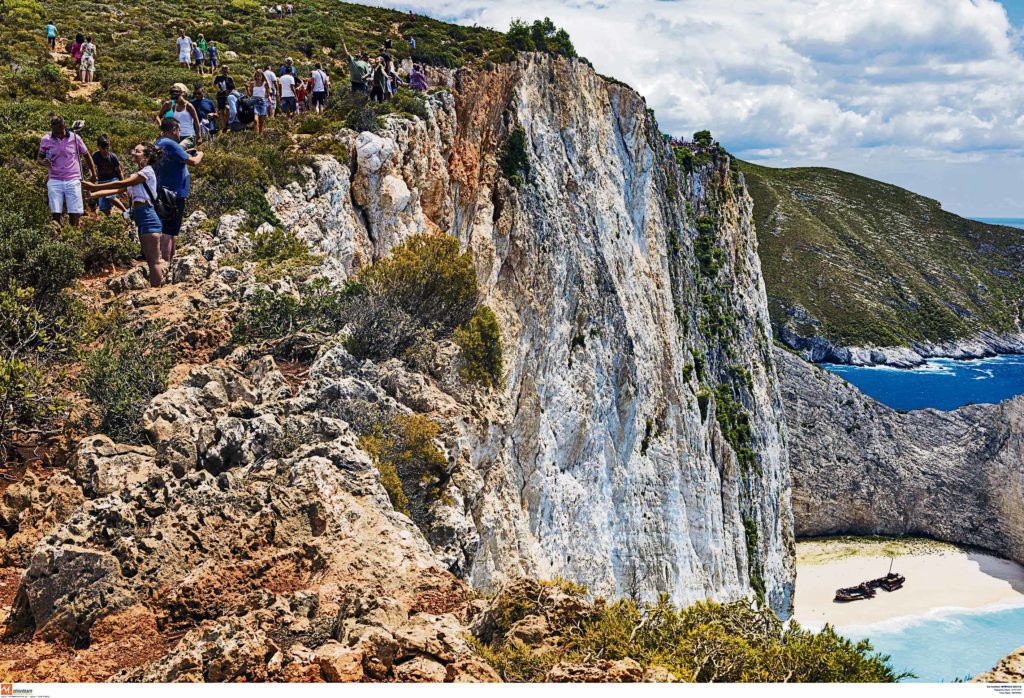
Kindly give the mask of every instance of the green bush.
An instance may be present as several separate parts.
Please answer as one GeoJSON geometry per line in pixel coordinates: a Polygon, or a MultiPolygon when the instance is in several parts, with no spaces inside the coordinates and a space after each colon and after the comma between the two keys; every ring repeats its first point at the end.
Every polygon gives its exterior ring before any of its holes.
{"type": "Polygon", "coordinates": [[[174,363],[174,356],[166,340],[158,336],[155,330],[140,331],[135,328],[121,324],[113,328],[102,345],[90,353],[84,362],[80,383],[81,392],[94,404],[98,429],[116,441],[128,443],[141,443],[145,438],[140,426],[141,416],[151,399],[166,389],[169,372],[174,363]]]}
{"type": "Polygon", "coordinates": [[[360,447],[372,456],[382,477],[382,482],[396,510],[411,516],[414,521],[422,522],[430,503],[439,496],[438,485],[447,479],[447,461],[433,441],[440,435],[440,425],[423,415],[413,414],[397,416],[386,424],[378,425],[373,432],[363,435],[359,441],[360,447]]]}
{"type": "Polygon", "coordinates": [[[530,168],[527,152],[527,142],[525,129],[516,126],[510,132],[500,151],[498,164],[503,176],[511,183],[518,188],[523,184],[525,178],[529,176],[530,168]]]}
{"type": "Polygon", "coordinates": [[[369,294],[380,297],[385,303],[406,313],[437,336],[446,337],[473,317],[478,303],[475,268],[470,253],[460,253],[458,241],[449,235],[414,235],[393,249],[390,256],[379,261],[361,273],[359,279],[369,294]]]}
{"type": "Polygon", "coordinates": [[[309,247],[297,234],[294,230],[274,226],[272,229],[254,232],[249,235],[253,245],[253,254],[256,260],[270,263],[281,262],[297,259],[307,259],[311,258],[309,247]]]}
{"type": "Polygon", "coordinates": [[[550,53],[572,58],[578,55],[567,32],[563,29],[557,28],[548,17],[543,20],[537,20],[529,25],[521,20],[513,20],[506,35],[506,40],[510,48],[519,51],[533,51],[550,53]]]}
{"type": "Polygon", "coordinates": [[[55,365],[73,352],[77,334],[73,315],[66,300],[60,299],[41,306],[33,289],[19,288],[9,281],[4,290],[0,292],[0,459],[6,458],[8,447],[18,427],[44,423],[64,410],[65,404],[58,396],[58,374],[54,372],[55,365]]]}
{"type": "Polygon", "coordinates": [[[71,245],[77,250],[85,272],[93,272],[103,270],[115,265],[125,265],[130,263],[138,253],[139,247],[134,226],[120,215],[113,214],[109,216],[83,218],[79,227],[63,227],[61,234],[62,240],[71,245]]]}
{"type": "Polygon", "coordinates": [[[64,240],[55,238],[51,231],[37,228],[8,228],[4,223],[6,216],[0,212],[0,288],[6,288],[13,284],[22,288],[31,288],[39,299],[48,298],[71,286],[84,269],[81,258],[75,246],[64,240]]]}
{"type": "Polygon", "coordinates": [[[233,331],[233,341],[241,343],[265,339],[274,339],[301,332],[332,334],[341,330],[347,321],[348,313],[347,305],[350,297],[357,292],[352,285],[340,290],[332,287],[324,280],[320,279],[309,284],[301,290],[301,299],[289,294],[279,294],[266,289],[257,290],[246,304],[233,331]]]}
{"type": "Polygon", "coordinates": [[[500,386],[503,378],[503,350],[500,326],[493,311],[488,306],[481,306],[470,321],[455,331],[453,340],[461,347],[464,364],[460,372],[465,380],[476,382],[486,386],[500,386]]]}
{"type": "MultiPolygon", "coordinates": [[[[706,601],[681,609],[674,607],[664,594],[656,603],[642,604],[628,600],[595,604],[587,616],[566,621],[553,617],[553,633],[534,645],[498,637],[477,640],[476,649],[508,681],[532,682],[544,681],[549,670],[558,662],[587,664],[599,660],[633,659],[643,667],[663,667],[683,682],[894,682],[912,675],[896,672],[888,663],[889,657],[876,653],[867,639],[855,642],[840,636],[829,626],[816,633],[801,628],[797,622],[782,623],[770,610],[741,601],[723,604],[706,601]]],[[[551,617],[553,609],[542,601],[528,612],[551,617]]]]}

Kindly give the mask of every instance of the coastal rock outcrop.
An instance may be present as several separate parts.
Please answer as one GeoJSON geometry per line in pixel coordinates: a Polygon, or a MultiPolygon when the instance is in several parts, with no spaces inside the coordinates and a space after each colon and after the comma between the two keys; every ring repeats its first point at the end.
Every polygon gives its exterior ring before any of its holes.
{"type": "Polygon", "coordinates": [[[459,464],[452,478],[452,498],[462,504],[444,514],[462,540],[448,542],[462,551],[448,560],[475,585],[490,588],[516,575],[562,576],[586,583],[595,593],[618,595],[636,586],[645,594],[667,591],[680,603],[705,598],[736,598],[763,587],[777,610],[788,610],[793,571],[786,458],[767,312],[748,194],[726,157],[683,177],[638,93],[599,76],[584,64],[535,54],[487,71],[460,71],[451,81],[456,91],[431,96],[429,120],[388,118],[382,132],[353,138],[349,163],[319,158],[308,173],[307,183],[268,193],[278,217],[329,259],[339,281],[413,233],[440,230],[454,235],[473,253],[486,301],[498,314],[506,344],[506,386],[486,399],[486,418],[458,421],[459,464]],[[517,163],[521,187],[502,175],[498,159],[517,163]],[[525,137],[522,152],[508,153],[509,134],[520,129],[525,137]]]}
{"type": "MultiPolygon", "coordinates": [[[[456,90],[428,96],[428,119],[389,116],[377,134],[341,131],[334,140],[349,157],[315,156],[300,181],[266,194],[278,219],[325,259],[316,277],[339,286],[413,234],[448,232],[472,253],[482,294],[499,319],[504,341],[504,383],[487,391],[459,379],[457,347],[444,341],[418,360],[359,361],[335,337],[305,335],[279,343],[236,346],[227,341],[233,317],[259,291],[302,297],[303,283],[287,278],[261,281],[254,261],[238,262],[251,246],[244,214],[224,216],[211,227],[196,213],[185,226],[186,247],[168,270],[171,286],[140,290],[125,277],[109,285],[119,303],[160,311],[196,348],[195,365],[179,369],[169,390],[151,401],[139,422],[153,447],[130,447],[93,435],[80,442],[72,470],[81,504],[40,529],[7,624],[26,656],[60,645],[81,648],[78,661],[105,668],[91,678],[110,678],[103,652],[130,637],[139,644],[117,678],[128,680],[494,680],[464,639],[477,611],[469,588],[496,590],[520,577],[571,579],[598,596],[651,598],[666,592],[676,603],[760,596],[783,615],[790,610],[794,571],[790,487],[781,403],[749,195],[724,153],[690,171],[680,169],[640,95],[576,60],[526,54],[513,63],[456,74],[456,90]],[[444,462],[444,477],[430,499],[410,497],[409,516],[396,510],[356,425],[378,414],[425,417],[440,428],[431,444],[444,462]],[[299,374],[286,376],[274,355],[301,363],[299,374]],[[198,311],[217,320],[216,333],[200,332],[198,311]]],[[[645,677],[632,663],[565,667],[555,674],[565,680],[645,677]]],[[[545,633],[541,619],[525,619],[516,632],[535,639],[545,633]]],[[[31,679],[39,671],[6,661],[0,651],[0,667],[31,679]]]]}
{"type": "Polygon", "coordinates": [[[1024,397],[1017,397],[997,405],[971,405],[947,412],[928,409],[900,413],[869,398],[841,378],[780,349],[776,353],[783,387],[793,485],[793,506],[797,536],[840,534],[922,535],[946,541],[981,547],[1024,563],[1024,397]]]}

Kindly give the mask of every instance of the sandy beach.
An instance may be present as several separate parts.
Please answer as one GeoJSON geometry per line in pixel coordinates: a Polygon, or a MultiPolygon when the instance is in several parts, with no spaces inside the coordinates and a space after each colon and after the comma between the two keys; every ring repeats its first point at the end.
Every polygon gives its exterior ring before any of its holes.
{"type": "Polygon", "coordinates": [[[889,539],[833,538],[797,542],[797,577],[794,618],[807,627],[820,627],[826,623],[839,627],[860,626],[908,616],[919,616],[939,609],[956,608],[972,609],[1004,605],[1024,605],[1024,567],[1016,563],[951,545],[922,539],[889,539]],[[882,576],[889,570],[890,558],[895,558],[892,570],[907,576],[904,588],[891,593],[880,590],[874,599],[837,604],[833,600],[836,588],[850,586],[869,579],[882,576]]]}

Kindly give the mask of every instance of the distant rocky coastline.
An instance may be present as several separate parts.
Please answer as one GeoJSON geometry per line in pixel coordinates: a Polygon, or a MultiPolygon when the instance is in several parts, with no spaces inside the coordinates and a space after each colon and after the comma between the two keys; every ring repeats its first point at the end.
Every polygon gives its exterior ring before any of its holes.
{"type": "Polygon", "coordinates": [[[913,342],[908,346],[877,347],[871,346],[845,346],[834,343],[821,336],[803,337],[787,327],[778,328],[778,339],[788,348],[799,353],[802,358],[813,363],[830,363],[857,366],[889,366],[895,368],[912,368],[923,365],[930,359],[943,358],[962,360],[987,358],[1003,354],[1024,354],[1024,333],[1003,335],[985,330],[974,337],[939,343],[913,342]]]}

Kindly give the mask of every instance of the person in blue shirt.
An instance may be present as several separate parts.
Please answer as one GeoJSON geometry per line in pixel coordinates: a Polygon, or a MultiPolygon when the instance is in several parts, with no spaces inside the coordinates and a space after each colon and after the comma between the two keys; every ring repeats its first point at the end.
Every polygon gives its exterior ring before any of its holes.
{"type": "Polygon", "coordinates": [[[188,166],[196,166],[203,160],[203,153],[197,150],[187,151],[179,145],[180,126],[177,120],[171,116],[162,119],[160,127],[161,134],[155,145],[164,152],[156,168],[156,173],[158,188],[167,188],[175,194],[175,210],[171,217],[162,220],[162,234],[160,244],[161,256],[167,265],[172,261],[176,246],[176,240],[181,228],[187,199],[190,193],[190,177],[188,166]]]}
{"type": "Polygon", "coordinates": [[[217,110],[212,100],[205,97],[202,85],[197,84],[194,89],[191,103],[195,110],[200,122],[200,128],[205,131],[201,140],[205,142],[213,140],[213,136],[217,130],[217,119],[210,116],[217,114],[217,110]]]}
{"type": "Polygon", "coordinates": [[[57,29],[52,20],[45,26],[47,34],[47,39],[50,51],[54,51],[55,49],[57,34],[57,29]]]}
{"type": "Polygon", "coordinates": [[[211,68],[211,74],[217,70],[218,66],[218,50],[214,41],[209,41],[206,52],[208,59],[208,63],[211,68]]]}
{"type": "Polygon", "coordinates": [[[284,75],[288,74],[297,79],[298,75],[297,69],[294,66],[293,59],[289,57],[284,64],[281,65],[278,74],[279,77],[283,77],[284,75]]]}

